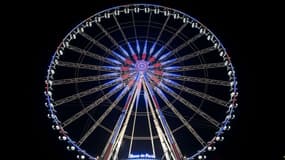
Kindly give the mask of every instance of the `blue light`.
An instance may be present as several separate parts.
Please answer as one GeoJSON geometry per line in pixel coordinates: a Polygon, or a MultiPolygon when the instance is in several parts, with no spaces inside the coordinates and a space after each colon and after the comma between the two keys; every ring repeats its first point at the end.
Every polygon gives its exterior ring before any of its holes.
{"type": "Polygon", "coordinates": [[[163,49],[164,51],[164,47],[161,47],[154,55],[154,57],[157,57],[162,51],[163,49]]]}
{"type": "Polygon", "coordinates": [[[150,56],[152,54],[156,45],[156,43],[154,43],[151,48],[150,51],[150,56]]]}
{"type": "Polygon", "coordinates": [[[176,61],[176,58],[169,60],[161,63],[161,65],[166,65],[170,63],[170,64],[176,61]]]}
{"type": "Polygon", "coordinates": [[[136,40],[136,47],[138,54],[140,53],[140,49],[139,42],[140,41],[136,40]]]}
{"type": "Polygon", "coordinates": [[[143,54],[144,53],[148,52],[146,51],[147,49],[147,41],[146,39],[144,46],[143,54]]]}
{"type": "Polygon", "coordinates": [[[106,60],[119,65],[122,64],[118,61],[110,58],[106,58],[106,60]]]}
{"type": "Polygon", "coordinates": [[[121,46],[119,47],[123,54],[128,57],[129,56],[127,51],[122,47],[121,46]]]}
{"type": "Polygon", "coordinates": [[[162,60],[169,56],[172,52],[170,50],[169,52],[163,55],[158,59],[161,60],[162,60]]]}
{"type": "Polygon", "coordinates": [[[132,47],[128,41],[128,46],[130,50],[132,55],[135,54],[135,53],[132,47]]]}
{"type": "Polygon", "coordinates": [[[125,58],[120,55],[117,53],[113,51],[113,54],[118,57],[123,61],[125,61],[125,58]]]}

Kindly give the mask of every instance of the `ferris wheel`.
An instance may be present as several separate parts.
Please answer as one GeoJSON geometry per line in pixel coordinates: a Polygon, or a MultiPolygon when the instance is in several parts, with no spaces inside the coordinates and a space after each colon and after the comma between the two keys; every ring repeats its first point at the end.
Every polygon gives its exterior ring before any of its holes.
{"type": "Polygon", "coordinates": [[[189,15],[177,10],[157,5],[145,4],[130,4],[107,9],[91,16],[79,24],[67,34],[54,53],[47,71],[45,91],[46,100],[45,105],[48,110],[48,117],[52,122],[52,128],[58,132],[58,139],[66,143],[66,149],[76,154],[77,159],[105,160],[114,159],[164,159],[168,160],[195,159],[205,159],[207,152],[216,150],[216,143],[223,141],[225,132],[230,129],[230,121],[235,118],[234,111],[237,106],[237,77],[229,55],[221,42],[207,27],[189,15]]]}

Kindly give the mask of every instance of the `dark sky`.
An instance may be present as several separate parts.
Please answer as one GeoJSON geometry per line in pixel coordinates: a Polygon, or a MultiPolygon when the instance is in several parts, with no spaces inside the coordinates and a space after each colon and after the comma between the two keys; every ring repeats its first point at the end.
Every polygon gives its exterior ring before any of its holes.
{"type": "MultiPolygon", "coordinates": [[[[267,35],[269,28],[265,27],[263,22],[268,20],[263,11],[258,5],[254,5],[239,1],[233,2],[210,2],[202,0],[194,3],[183,3],[175,1],[163,1],[157,2],[153,1],[150,3],[159,4],[180,10],[193,16],[213,31],[220,39],[229,52],[235,65],[238,77],[240,93],[239,106],[237,118],[232,125],[232,129],[227,135],[224,143],[217,146],[218,150],[210,154],[208,159],[213,160],[233,160],[256,159],[266,159],[270,160],[281,159],[281,154],[285,155],[284,140],[281,131],[277,128],[284,127],[284,122],[276,109],[285,106],[274,103],[276,100],[269,102],[265,100],[278,93],[266,89],[270,89],[271,82],[267,81],[268,76],[272,74],[266,66],[267,63],[265,55],[267,52],[263,45],[266,45],[268,40],[262,35],[267,35]],[[266,80],[263,83],[260,79],[266,80]]],[[[46,119],[43,99],[44,81],[47,65],[53,52],[62,39],[73,27],[86,18],[97,12],[117,5],[130,3],[135,1],[125,1],[115,2],[104,0],[99,3],[80,1],[76,3],[70,3],[67,5],[60,5],[56,3],[44,2],[37,2],[34,6],[24,7],[17,16],[23,16],[19,22],[22,27],[21,31],[26,37],[18,40],[24,41],[25,47],[29,48],[23,57],[29,60],[18,68],[26,67],[31,71],[22,78],[28,85],[23,86],[27,92],[22,96],[25,100],[23,112],[29,120],[21,119],[25,124],[31,126],[31,129],[20,129],[16,131],[17,139],[23,140],[29,147],[22,146],[26,152],[25,156],[31,156],[34,152],[42,157],[37,159],[56,160],[68,160],[72,159],[62,144],[58,142],[46,119]]],[[[20,145],[20,140],[15,143],[20,145]]]]}

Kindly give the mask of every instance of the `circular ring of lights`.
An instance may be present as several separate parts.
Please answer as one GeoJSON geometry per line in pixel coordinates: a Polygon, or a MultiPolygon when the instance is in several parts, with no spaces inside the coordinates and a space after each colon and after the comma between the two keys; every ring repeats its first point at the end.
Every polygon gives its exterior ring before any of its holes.
{"type": "Polygon", "coordinates": [[[168,159],[206,159],[205,153],[216,149],[215,144],[224,139],[223,133],[230,129],[230,121],[235,117],[234,111],[237,106],[237,80],[235,71],[227,51],[217,37],[204,25],[189,15],[177,10],[157,5],[145,4],[132,4],[111,8],[95,14],[82,22],[69,32],[60,44],[52,57],[47,73],[45,91],[46,100],[45,105],[48,110],[48,117],[52,122],[52,128],[59,133],[59,140],[65,141],[67,150],[77,153],[77,159],[168,159]]]}

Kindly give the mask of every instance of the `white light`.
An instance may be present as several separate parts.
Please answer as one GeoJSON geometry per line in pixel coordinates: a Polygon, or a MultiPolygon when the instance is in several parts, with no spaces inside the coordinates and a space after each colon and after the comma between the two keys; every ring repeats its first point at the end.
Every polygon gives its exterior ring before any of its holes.
{"type": "Polygon", "coordinates": [[[222,57],[225,55],[223,51],[222,51],[218,54],[222,57]]]}
{"type": "Polygon", "coordinates": [[[181,16],[178,15],[180,14],[174,13],[173,17],[175,18],[173,19],[177,19],[181,16]]]}
{"type": "Polygon", "coordinates": [[[231,98],[235,97],[236,95],[236,93],[235,92],[231,92],[231,95],[230,93],[231,98]]]}
{"type": "Polygon", "coordinates": [[[95,17],[94,20],[96,23],[101,21],[101,17],[95,17]]]}
{"type": "Polygon", "coordinates": [[[234,71],[228,71],[228,76],[232,76],[233,72],[234,71]]]}
{"type": "Polygon", "coordinates": [[[235,119],[235,115],[233,114],[231,118],[231,119],[235,119]]]}
{"type": "Polygon", "coordinates": [[[203,159],[206,159],[208,157],[205,155],[204,154],[203,159]]]}
{"type": "Polygon", "coordinates": [[[220,141],[221,137],[219,136],[218,135],[215,139],[216,141],[220,141]]]}
{"type": "Polygon", "coordinates": [[[212,146],[208,146],[207,150],[208,148],[208,151],[212,151],[213,147],[212,149],[212,146]]]}
{"type": "Polygon", "coordinates": [[[168,9],[166,12],[167,17],[168,16],[170,15],[170,11],[168,9]]]}
{"type": "Polygon", "coordinates": [[[67,140],[67,137],[65,136],[59,136],[58,138],[59,140],[63,140],[63,141],[67,140]]]}
{"type": "Polygon", "coordinates": [[[159,8],[155,8],[154,11],[155,14],[158,14],[159,12],[159,8]]]}
{"type": "Polygon", "coordinates": [[[224,131],[228,129],[227,128],[229,127],[225,126],[223,128],[224,131]]]}
{"type": "Polygon", "coordinates": [[[129,13],[130,9],[129,11],[129,8],[124,8],[124,13],[129,13]]]}
{"type": "Polygon", "coordinates": [[[183,21],[183,23],[188,23],[189,22],[189,18],[185,18],[184,16],[183,21]]]}
{"type": "Polygon", "coordinates": [[[58,63],[58,60],[56,59],[55,58],[54,62],[57,66],[58,63]]]}
{"type": "Polygon", "coordinates": [[[227,119],[231,119],[231,115],[227,115],[226,118],[227,119]]]}
{"type": "Polygon", "coordinates": [[[195,27],[195,23],[192,23],[191,27],[194,28],[195,27]]]}
{"type": "Polygon", "coordinates": [[[230,81],[230,86],[232,86],[232,88],[235,84],[235,82],[233,80],[231,83],[230,81]]]}
{"type": "Polygon", "coordinates": [[[52,69],[50,69],[50,73],[51,75],[55,74],[55,71],[52,69]]]}
{"type": "Polygon", "coordinates": [[[110,18],[110,13],[106,13],[105,11],[104,16],[104,18],[110,18]]]}
{"type": "Polygon", "coordinates": [[[56,118],[56,115],[54,114],[47,114],[48,119],[49,118],[53,118],[52,119],[56,118]]]}
{"type": "Polygon", "coordinates": [[[115,10],[114,13],[114,15],[120,15],[120,11],[119,10],[115,10]]]}
{"type": "Polygon", "coordinates": [[[86,26],[89,27],[93,26],[92,25],[92,23],[93,22],[90,21],[86,22],[86,26]]]}
{"type": "Polygon", "coordinates": [[[203,156],[202,158],[202,155],[199,155],[198,158],[200,160],[202,160],[203,156]]]}
{"type": "Polygon", "coordinates": [[[144,8],[144,12],[147,13],[151,12],[150,11],[150,8],[146,7],[148,8],[144,8]]]}
{"type": "Polygon", "coordinates": [[[66,148],[69,152],[71,150],[70,147],[71,146],[67,146],[66,148]]]}
{"type": "Polygon", "coordinates": [[[81,155],[80,157],[81,159],[85,159],[85,155],[81,155]]]}
{"type": "Polygon", "coordinates": [[[69,46],[69,42],[68,41],[64,41],[66,42],[63,42],[63,47],[68,47],[69,46]]]}
{"type": "Polygon", "coordinates": [[[137,13],[139,13],[139,8],[134,8],[134,12],[137,13]]]}
{"type": "Polygon", "coordinates": [[[50,91],[46,91],[44,92],[46,96],[50,96],[51,97],[52,96],[52,92],[50,91]]]}
{"type": "Polygon", "coordinates": [[[82,26],[80,29],[81,32],[84,32],[84,28],[82,26]]]}
{"type": "Polygon", "coordinates": [[[225,66],[228,66],[229,62],[226,60],[224,63],[225,66]]]}
{"type": "Polygon", "coordinates": [[[59,130],[61,128],[57,125],[52,125],[52,129],[57,130],[59,130]]]}
{"type": "Polygon", "coordinates": [[[207,38],[207,40],[210,40],[211,39],[211,35],[208,35],[207,38]]]}
{"type": "Polygon", "coordinates": [[[73,151],[76,149],[74,148],[76,147],[72,146],[69,148],[73,151]]]}
{"type": "Polygon", "coordinates": [[[58,51],[59,55],[63,55],[63,51],[61,50],[58,51]]]}
{"type": "Polygon", "coordinates": [[[73,39],[76,39],[76,35],[75,34],[71,34],[73,39]]]}

